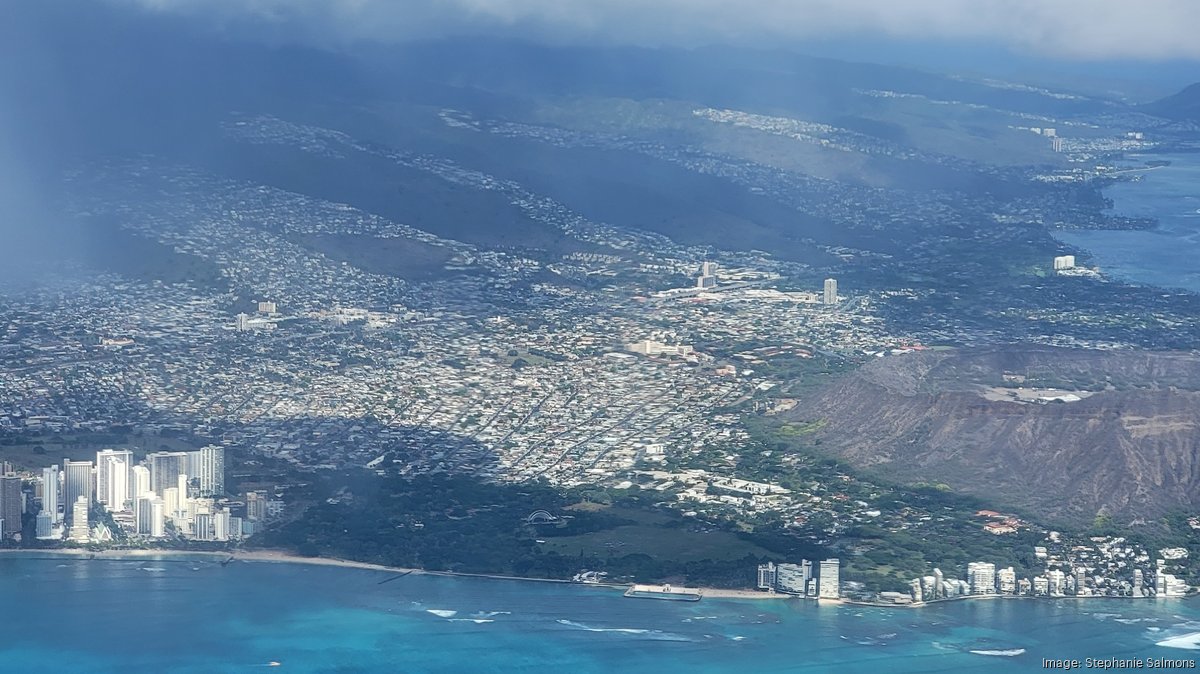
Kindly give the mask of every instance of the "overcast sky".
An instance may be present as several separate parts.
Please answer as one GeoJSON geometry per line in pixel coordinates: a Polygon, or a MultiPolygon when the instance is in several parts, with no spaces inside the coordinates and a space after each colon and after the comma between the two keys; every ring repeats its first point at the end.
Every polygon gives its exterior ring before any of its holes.
{"type": "Polygon", "coordinates": [[[880,36],[892,39],[991,43],[1017,51],[1078,60],[1145,59],[1200,59],[1200,0],[115,0],[136,3],[162,11],[185,12],[228,20],[265,20],[297,38],[330,41],[361,39],[401,40],[421,36],[486,32],[517,35],[563,42],[694,45],[712,43],[784,45],[813,38],[880,36]]]}

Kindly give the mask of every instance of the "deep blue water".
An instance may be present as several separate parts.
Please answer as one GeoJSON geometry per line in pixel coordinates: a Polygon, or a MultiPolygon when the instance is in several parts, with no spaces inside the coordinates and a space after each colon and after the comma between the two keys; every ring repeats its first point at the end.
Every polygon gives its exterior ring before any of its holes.
{"type": "Polygon", "coordinates": [[[1120,215],[1157,218],[1160,226],[1150,231],[1067,231],[1055,233],[1060,240],[1093,253],[1096,263],[1106,275],[1137,283],[1168,288],[1180,288],[1200,292],[1200,164],[1200,154],[1177,154],[1173,155],[1139,155],[1128,158],[1135,166],[1149,159],[1164,159],[1173,162],[1170,166],[1144,171],[1142,181],[1118,183],[1106,189],[1104,194],[1114,201],[1113,212],[1120,215]]]}
{"type": "Polygon", "coordinates": [[[1198,658],[1200,651],[1157,645],[1176,636],[1188,645],[1200,640],[1200,606],[1185,600],[975,600],[910,610],[818,605],[801,601],[704,600],[694,603],[627,599],[608,589],[526,582],[412,575],[380,585],[389,573],[295,564],[236,562],[224,568],[210,561],[32,559],[0,555],[0,672],[509,672],[911,672],[1009,672],[1041,670],[1041,658],[1198,658]],[[1026,650],[1014,656],[972,654],[970,650],[1009,651],[1026,650]]]}

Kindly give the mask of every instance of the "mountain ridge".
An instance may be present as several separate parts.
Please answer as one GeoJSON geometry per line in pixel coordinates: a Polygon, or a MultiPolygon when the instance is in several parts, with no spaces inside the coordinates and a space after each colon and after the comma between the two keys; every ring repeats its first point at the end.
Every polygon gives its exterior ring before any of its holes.
{"type": "Polygon", "coordinates": [[[1200,365],[1200,359],[1188,354],[1083,351],[1043,348],[1004,347],[969,351],[929,352],[880,359],[804,398],[788,416],[791,421],[825,421],[816,434],[823,448],[859,467],[887,473],[904,482],[943,482],[954,488],[1007,506],[1083,524],[1101,514],[1134,520],[1200,506],[1200,365]],[[1035,402],[1039,390],[1044,396],[1062,395],[1072,402],[1035,402]],[[1018,389],[1032,396],[1027,403],[1016,400],[1018,389]]]}

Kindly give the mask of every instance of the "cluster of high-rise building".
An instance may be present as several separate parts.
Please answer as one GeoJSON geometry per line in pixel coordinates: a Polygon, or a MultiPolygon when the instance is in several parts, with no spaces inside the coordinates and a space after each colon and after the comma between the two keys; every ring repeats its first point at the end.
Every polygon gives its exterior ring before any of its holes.
{"type": "MultiPolygon", "coordinates": [[[[224,541],[241,538],[246,527],[242,517],[234,515],[225,496],[225,448],[211,444],[196,451],[164,451],[149,453],[142,462],[136,462],[131,450],[107,449],[97,452],[95,462],[64,459],[62,465],[47,466],[31,479],[33,501],[41,504],[35,516],[35,535],[38,540],[68,540],[81,543],[110,540],[114,534],[102,520],[111,520],[126,537],[161,538],[172,536],[198,540],[224,541]],[[92,515],[108,513],[112,518],[96,518],[92,515]]],[[[32,512],[21,477],[4,466],[5,470],[0,476],[0,536],[11,539],[21,533],[23,513],[32,512]]],[[[266,520],[265,508],[257,508],[258,520],[266,520]]],[[[255,493],[253,499],[265,501],[265,494],[255,493]]]]}
{"type": "MultiPolygon", "coordinates": [[[[1018,578],[1014,567],[998,568],[991,562],[974,561],[968,564],[966,578],[947,578],[938,567],[929,575],[911,580],[911,602],[924,602],[973,596],[995,595],[1060,597],[1119,596],[1143,597],[1164,596],[1183,596],[1189,589],[1185,582],[1164,571],[1163,560],[1159,560],[1156,573],[1148,573],[1139,568],[1133,568],[1128,578],[1115,583],[1105,577],[1094,574],[1088,567],[1049,568],[1042,574],[1029,578],[1018,578]]],[[[888,593],[893,600],[909,599],[900,593],[888,593]]]]}
{"type": "Polygon", "coordinates": [[[800,564],[784,563],[777,564],[770,562],[759,565],[757,571],[757,589],[806,597],[825,599],[838,599],[841,593],[840,572],[840,559],[832,558],[820,561],[818,565],[810,560],[801,560],[800,564]]]}

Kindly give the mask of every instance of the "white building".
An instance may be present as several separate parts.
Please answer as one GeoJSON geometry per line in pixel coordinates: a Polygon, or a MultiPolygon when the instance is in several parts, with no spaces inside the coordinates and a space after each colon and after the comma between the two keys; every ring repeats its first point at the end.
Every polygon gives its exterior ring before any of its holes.
{"type": "Polygon", "coordinates": [[[836,599],[840,597],[840,560],[835,558],[820,561],[818,593],[819,598],[836,599]]]}
{"type": "Polygon", "coordinates": [[[149,494],[153,493],[151,489],[150,471],[147,467],[140,465],[134,465],[131,471],[132,475],[132,497],[135,503],[139,499],[149,494]]]}
{"type": "Polygon", "coordinates": [[[1000,594],[1015,594],[1017,591],[1017,579],[1015,571],[1013,567],[1009,567],[1001,569],[997,572],[998,586],[998,590],[1000,594]]]}
{"type": "Polygon", "coordinates": [[[90,538],[90,534],[88,518],[89,502],[86,496],[80,495],[73,504],[72,509],[72,519],[69,534],[70,541],[84,543],[88,542],[90,538]]]}
{"type": "Polygon", "coordinates": [[[823,294],[823,304],[828,305],[833,305],[838,303],[838,285],[836,279],[830,278],[824,281],[823,294]]]}
{"type": "Polygon", "coordinates": [[[984,562],[969,562],[967,573],[971,594],[994,594],[996,591],[996,569],[994,563],[984,562]]]}
{"type": "Polygon", "coordinates": [[[60,506],[60,497],[61,481],[58,466],[51,466],[43,469],[42,482],[42,510],[50,515],[52,524],[59,524],[63,518],[60,506]]]}
{"type": "Polygon", "coordinates": [[[135,523],[137,534],[158,538],[165,536],[164,501],[151,493],[138,499],[135,514],[135,523]]]}
{"type": "Polygon", "coordinates": [[[626,350],[635,353],[646,355],[659,355],[682,356],[690,355],[694,352],[694,348],[689,345],[668,345],[652,340],[644,340],[639,342],[629,343],[625,345],[626,350]]]}
{"type": "Polygon", "coordinates": [[[1056,256],[1053,261],[1053,270],[1058,271],[1072,269],[1076,266],[1075,256],[1073,255],[1056,256]]]}
{"type": "Polygon", "coordinates": [[[776,588],[781,592],[799,595],[807,595],[809,591],[809,586],[812,579],[812,561],[802,560],[801,564],[778,564],[776,571],[776,588]]]}
{"type": "Polygon", "coordinates": [[[96,478],[97,483],[96,500],[107,508],[111,512],[125,511],[131,496],[133,457],[131,451],[107,449],[97,453],[96,464],[97,473],[96,478]]]}
{"type": "Polygon", "coordinates": [[[1064,596],[1066,587],[1066,576],[1062,570],[1054,569],[1047,572],[1047,592],[1052,596],[1064,596]]]}

